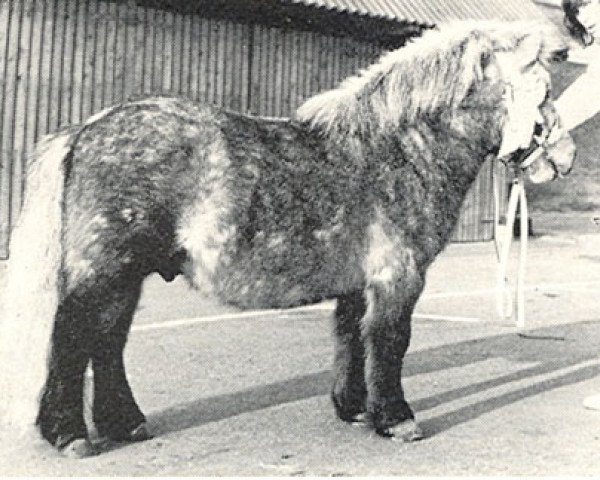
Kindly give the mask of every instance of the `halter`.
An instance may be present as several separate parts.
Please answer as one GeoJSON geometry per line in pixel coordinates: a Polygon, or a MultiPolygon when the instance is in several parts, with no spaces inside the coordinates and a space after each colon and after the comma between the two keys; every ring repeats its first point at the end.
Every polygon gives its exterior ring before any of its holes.
{"type": "MultiPolygon", "coordinates": [[[[551,138],[553,132],[558,122],[558,116],[554,116],[550,125],[546,126],[540,123],[535,123],[534,132],[530,144],[527,148],[521,149],[516,152],[507,159],[500,159],[507,167],[511,167],[517,172],[517,168],[521,171],[525,170],[533,164],[544,152],[552,143],[551,138]]],[[[560,175],[553,163],[552,165],[557,176],[560,175]]],[[[546,116],[541,115],[546,120],[546,116]]]]}

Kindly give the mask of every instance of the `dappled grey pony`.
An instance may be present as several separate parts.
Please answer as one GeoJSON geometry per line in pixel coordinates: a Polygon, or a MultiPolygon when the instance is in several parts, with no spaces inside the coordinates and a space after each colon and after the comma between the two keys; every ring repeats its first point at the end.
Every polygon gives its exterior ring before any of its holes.
{"type": "Polygon", "coordinates": [[[424,286],[426,270],[446,244],[456,223],[463,199],[484,161],[497,155],[517,161],[529,146],[539,149],[525,167],[533,176],[554,177],[570,170],[575,150],[549,99],[550,81],[545,61],[557,50],[536,26],[519,24],[458,25],[427,33],[410,45],[384,55],[376,64],[334,89],[307,100],[292,120],[274,120],[233,113],[179,98],[148,98],[106,109],[84,123],[43,139],[30,161],[24,208],[12,239],[11,257],[0,327],[2,421],[12,432],[35,424],[45,439],[67,455],[91,454],[83,411],[84,372],[90,363],[94,376],[93,420],[99,436],[108,440],[141,440],[149,437],[144,417],[133,397],[124,371],[123,352],[144,278],[155,271],[169,281],[181,273],[202,292],[243,308],[288,307],[337,298],[334,327],[336,348],[332,398],[338,416],[346,422],[364,418],[379,435],[409,440],[422,436],[402,392],[401,367],[411,337],[411,314],[424,286]]]}

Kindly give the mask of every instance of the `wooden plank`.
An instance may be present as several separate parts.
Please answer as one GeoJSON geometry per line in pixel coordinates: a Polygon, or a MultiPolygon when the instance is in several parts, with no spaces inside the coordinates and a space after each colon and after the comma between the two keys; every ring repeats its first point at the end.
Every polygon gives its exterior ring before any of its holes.
{"type": "Polygon", "coordinates": [[[223,93],[224,101],[223,105],[228,108],[239,111],[241,107],[241,102],[239,96],[239,87],[241,76],[241,59],[239,55],[240,51],[239,44],[242,41],[238,34],[235,23],[230,22],[226,22],[223,37],[223,47],[224,51],[223,62],[223,93]]]}
{"type": "Polygon", "coordinates": [[[250,105],[249,99],[250,79],[250,50],[251,46],[250,42],[251,26],[243,24],[238,26],[238,35],[241,40],[239,44],[240,60],[241,69],[240,70],[240,87],[239,91],[240,101],[239,107],[241,111],[248,112],[250,105]]]}
{"type": "Polygon", "coordinates": [[[249,35],[251,35],[251,45],[248,47],[252,49],[250,55],[251,58],[249,67],[248,90],[248,95],[249,99],[247,109],[253,114],[258,114],[259,108],[260,85],[257,79],[257,73],[261,67],[260,43],[261,39],[261,30],[259,26],[255,25],[251,25],[249,28],[249,35]]]}
{"type": "Polygon", "coordinates": [[[115,56],[116,58],[115,50],[117,23],[117,3],[113,2],[106,2],[105,33],[105,46],[104,51],[103,74],[104,79],[103,86],[103,107],[113,105],[115,93],[115,56]]]}
{"type": "Polygon", "coordinates": [[[128,57],[132,60],[127,65],[131,64],[133,68],[128,68],[126,75],[127,81],[126,89],[127,97],[153,94],[156,82],[155,76],[156,25],[155,24],[157,11],[153,9],[141,6],[136,7],[132,7],[133,13],[133,18],[131,27],[132,33],[132,38],[130,43],[132,47],[128,48],[128,57]]]}
{"type": "Polygon", "coordinates": [[[213,102],[217,105],[221,106],[225,106],[224,82],[224,78],[225,62],[224,64],[225,54],[226,34],[227,22],[213,22],[214,43],[212,44],[213,48],[210,52],[214,54],[213,70],[214,74],[213,83],[214,90],[213,91],[214,98],[213,102]]]}
{"type": "Polygon", "coordinates": [[[265,115],[269,113],[268,108],[269,103],[268,94],[269,87],[267,82],[269,69],[269,28],[261,26],[258,27],[258,35],[255,36],[255,44],[256,48],[254,57],[259,59],[258,68],[254,68],[254,74],[256,94],[256,109],[258,114],[265,115]]]}
{"type": "Polygon", "coordinates": [[[284,75],[285,76],[283,52],[283,30],[278,28],[273,30],[274,35],[273,50],[273,73],[271,77],[271,82],[273,86],[274,102],[272,113],[275,116],[282,116],[285,107],[283,101],[285,93],[284,89],[285,85],[284,75]]]}
{"type": "Polygon", "coordinates": [[[163,57],[162,76],[162,84],[161,88],[163,93],[171,93],[173,88],[173,62],[172,64],[174,42],[173,37],[174,30],[173,21],[173,13],[169,11],[163,11],[163,36],[164,34],[163,42],[164,48],[162,53],[163,57]]]}
{"type": "Polygon", "coordinates": [[[3,93],[4,98],[2,128],[0,132],[3,153],[12,157],[12,152],[14,144],[15,112],[15,103],[19,86],[18,72],[20,57],[20,42],[22,5],[21,1],[11,2],[10,18],[7,32],[8,40],[5,59],[4,72],[4,77],[5,81],[3,93]]]}
{"type": "Polygon", "coordinates": [[[11,225],[11,220],[10,216],[11,208],[11,198],[12,158],[12,151],[3,150],[1,153],[2,162],[2,166],[0,178],[0,258],[7,258],[9,251],[9,241],[11,225]]]}
{"type": "MultiPolygon", "coordinates": [[[[29,147],[26,143],[26,139],[28,116],[28,100],[30,85],[30,58],[32,34],[32,11],[35,3],[30,0],[22,0],[22,6],[19,22],[21,26],[19,36],[19,57],[17,69],[17,87],[15,92],[14,109],[14,117],[13,150],[18,152],[19,156],[18,160],[14,160],[18,163],[17,173],[21,171],[21,153],[29,150],[29,147]]],[[[13,206],[17,201],[17,209],[13,211],[12,218],[16,218],[20,204],[20,185],[17,185],[17,189],[13,189],[13,195],[17,197],[13,202],[13,206]]]]}
{"type": "Polygon", "coordinates": [[[92,87],[93,75],[94,41],[95,29],[92,19],[91,0],[81,0],[77,37],[78,39],[78,55],[82,58],[76,62],[78,73],[81,69],[81,74],[79,82],[79,93],[77,100],[79,107],[79,121],[82,121],[90,115],[91,111],[93,85],[92,87]]]}
{"type": "Polygon", "coordinates": [[[96,94],[95,81],[96,45],[96,41],[98,33],[97,28],[97,15],[96,11],[97,5],[97,0],[85,0],[85,33],[84,56],[84,63],[82,87],[82,113],[81,118],[86,120],[94,111],[94,98],[96,94]]]}
{"type": "Polygon", "coordinates": [[[96,33],[94,55],[94,79],[93,109],[92,114],[102,110],[105,104],[104,97],[105,70],[106,52],[106,25],[107,3],[101,0],[97,0],[96,4],[95,21],[95,27],[96,33]]]}
{"type": "Polygon", "coordinates": [[[32,0],[27,13],[30,25],[29,36],[29,52],[27,60],[27,70],[28,84],[26,92],[26,121],[24,126],[23,141],[26,153],[30,151],[37,140],[36,135],[36,119],[38,115],[38,111],[37,107],[39,92],[39,71],[41,30],[40,26],[43,20],[43,2],[39,2],[32,0]]]}
{"type": "Polygon", "coordinates": [[[301,81],[300,76],[304,71],[303,64],[302,66],[303,60],[301,55],[302,51],[302,40],[303,34],[302,32],[292,31],[290,56],[291,54],[290,86],[290,110],[287,115],[291,116],[295,112],[301,101],[301,81]]]}
{"type": "Polygon", "coordinates": [[[224,30],[222,39],[223,45],[222,75],[223,101],[223,106],[230,109],[238,110],[239,106],[236,107],[236,89],[239,78],[239,74],[233,73],[234,67],[237,63],[238,59],[236,57],[237,50],[235,44],[236,38],[235,25],[231,22],[224,22],[224,30]]]}
{"type": "Polygon", "coordinates": [[[211,80],[209,75],[210,69],[210,53],[211,31],[212,26],[209,19],[201,18],[200,23],[201,46],[200,49],[200,62],[198,74],[198,97],[200,101],[207,102],[209,97],[210,85],[211,80]]]}
{"type": "Polygon", "coordinates": [[[289,116],[290,108],[289,96],[290,86],[290,80],[289,76],[290,72],[290,65],[291,61],[289,43],[290,37],[290,33],[288,29],[282,29],[277,60],[279,82],[279,108],[276,116],[289,116]]]}
{"type": "Polygon", "coordinates": [[[163,51],[165,47],[164,12],[156,10],[154,19],[156,31],[155,38],[154,58],[151,60],[154,66],[154,84],[153,91],[157,93],[161,92],[163,88],[163,81],[164,67],[163,62],[164,60],[163,51]]]}
{"type": "Polygon", "coordinates": [[[315,81],[315,71],[317,70],[314,59],[314,53],[315,35],[312,31],[306,34],[306,43],[303,55],[305,68],[304,71],[303,96],[303,100],[310,98],[316,90],[314,83],[315,81]]]}
{"type": "Polygon", "coordinates": [[[59,126],[59,121],[61,114],[61,88],[62,74],[64,69],[63,64],[63,48],[64,12],[65,0],[53,0],[52,28],[51,29],[52,33],[49,40],[52,41],[49,71],[48,88],[48,104],[47,116],[48,120],[47,129],[48,132],[53,132],[57,130],[59,126]]]}
{"type": "Polygon", "coordinates": [[[274,99],[273,78],[276,74],[275,69],[275,65],[273,52],[275,48],[273,44],[275,35],[273,28],[266,27],[264,31],[264,37],[262,43],[262,48],[265,59],[264,60],[264,67],[260,72],[260,81],[262,86],[261,97],[261,113],[267,115],[273,116],[275,105],[274,99]]]}
{"type": "Polygon", "coordinates": [[[77,2],[73,0],[64,0],[62,7],[59,11],[59,15],[62,19],[62,34],[61,63],[60,78],[58,83],[59,93],[59,103],[58,126],[63,126],[72,124],[71,98],[73,90],[74,52],[76,46],[74,41],[77,16],[76,14],[77,2]]]}
{"type": "Polygon", "coordinates": [[[51,94],[52,66],[53,44],[53,34],[54,24],[53,20],[54,12],[54,0],[46,0],[44,3],[43,17],[41,26],[42,32],[42,36],[40,40],[39,88],[37,111],[36,136],[39,137],[49,132],[50,128],[50,115],[51,105],[50,98],[51,94]]]}
{"type": "Polygon", "coordinates": [[[267,28],[265,41],[263,45],[265,49],[266,63],[266,69],[262,74],[264,89],[263,102],[265,113],[270,116],[275,116],[277,107],[276,102],[276,93],[275,78],[277,77],[276,52],[276,45],[277,37],[275,28],[267,28]]]}
{"type": "Polygon", "coordinates": [[[202,62],[202,51],[201,40],[202,36],[201,27],[201,23],[199,15],[191,15],[190,42],[190,69],[189,73],[190,77],[189,82],[189,88],[188,95],[195,100],[200,100],[200,66],[202,62]]]}
{"type": "Polygon", "coordinates": [[[18,149],[15,149],[12,156],[13,160],[13,164],[11,174],[11,200],[10,209],[11,229],[18,218],[21,208],[23,198],[22,195],[23,190],[22,187],[24,180],[23,174],[24,172],[24,152],[18,149]]]}
{"type": "MultiPolygon", "coordinates": [[[[0,2],[0,132],[4,131],[4,111],[8,104],[5,93],[7,73],[7,63],[9,39],[11,24],[11,17],[12,5],[11,1],[0,2]]],[[[2,137],[0,134],[0,161],[2,158],[2,137]]]]}
{"type": "Polygon", "coordinates": [[[184,62],[182,62],[182,57],[185,53],[184,30],[184,21],[183,14],[179,13],[175,13],[173,20],[173,43],[172,47],[173,82],[172,89],[173,93],[178,95],[182,93],[183,84],[182,80],[183,74],[184,62]]]}
{"type": "Polygon", "coordinates": [[[117,3],[115,14],[115,34],[113,56],[113,90],[112,103],[121,103],[124,99],[124,73],[126,61],[126,38],[128,30],[128,4],[123,4],[117,3]]]}
{"type": "Polygon", "coordinates": [[[11,93],[10,66],[13,61],[11,57],[11,40],[14,35],[15,25],[14,6],[12,0],[3,3],[0,12],[0,45],[1,49],[0,66],[2,70],[2,81],[0,113],[0,257],[5,258],[8,254],[8,244],[10,232],[10,219],[12,151],[8,149],[5,142],[11,140],[3,133],[9,129],[6,119],[7,111],[11,110],[10,100],[12,97],[11,93]]]}
{"type": "Polygon", "coordinates": [[[66,113],[69,124],[75,124],[80,122],[80,103],[81,79],[83,67],[82,58],[82,50],[83,44],[81,23],[85,21],[82,17],[82,13],[83,9],[81,0],[71,0],[69,3],[70,7],[69,11],[70,37],[67,41],[70,45],[68,49],[70,53],[70,67],[67,72],[68,78],[68,88],[65,92],[66,104],[66,113]]]}
{"type": "Polygon", "coordinates": [[[212,104],[219,104],[220,100],[218,94],[217,75],[217,71],[219,67],[219,31],[220,27],[218,21],[210,19],[209,22],[209,38],[207,54],[207,63],[208,67],[207,76],[207,101],[212,104]]]}
{"type": "Polygon", "coordinates": [[[179,22],[180,22],[181,14],[177,12],[173,12],[171,20],[171,26],[170,33],[171,37],[170,46],[171,78],[171,84],[169,92],[174,95],[178,94],[180,75],[180,66],[179,62],[181,42],[180,41],[180,34],[181,34],[179,22]]]}
{"type": "Polygon", "coordinates": [[[192,13],[186,13],[182,15],[181,26],[181,37],[180,62],[181,68],[179,93],[189,98],[191,93],[191,29],[192,13]]]}

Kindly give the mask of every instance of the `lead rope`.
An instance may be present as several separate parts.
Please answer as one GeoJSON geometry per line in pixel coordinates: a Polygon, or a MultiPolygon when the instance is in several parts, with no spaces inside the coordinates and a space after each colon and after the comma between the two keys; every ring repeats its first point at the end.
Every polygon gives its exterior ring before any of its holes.
{"type": "Polygon", "coordinates": [[[502,320],[509,320],[514,318],[514,303],[510,292],[507,272],[510,249],[512,241],[517,208],[520,203],[520,245],[515,296],[516,300],[516,327],[522,330],[525,326],[525,277],[529,231],[528,224],[528,210],[524,178],[520,168],[512,182],[506,214],[506,222],[504,226],[500,227],[500,205],[498,177],[498,163],[495,159],[492,168],[492,177],[494,201],[494,241],[498,264],[496,284],[496,305],[498,314],[502,320]]]}

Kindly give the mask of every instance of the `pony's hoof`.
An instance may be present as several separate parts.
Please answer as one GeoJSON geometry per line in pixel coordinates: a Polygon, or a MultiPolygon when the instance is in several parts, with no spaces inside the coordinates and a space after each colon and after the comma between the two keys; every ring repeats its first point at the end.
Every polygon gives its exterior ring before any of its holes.
{"type": "Polygon", "coordinates": [[[149,431],[146,422],[143,422],[130,431],[126,431],[107,433],[100,437],[99,443],[122,442],[139,442],[152,439],[153,435],[149,431]]]}
{"type": "Polygon", "coordinates": [[[385,437],[390,438],[395,441],[408,442],[418,441],[424,438],[424,433],[417,423],[413,420],[408,420],[392,427],[389,427],[377,432],[379,434],[385,437]]]}
{"type": "Polygon", "coordinates": [[[86,439],[75,439],[59,449],[59,451],[63,457],[74,459],[80,459],[98,455],[99,451],[86,439]]]}
{"type": "Polygon", "coordinates": [[[353,415],[349,422],[351,425],[356,426],[362,426],[366,424],[368,422],[366,413],[362,412],[364,413],[360,413],[353,415]]]}
{"type": "Polygon", "coordinates": [[[147,423],[143,422],[134,429],[129,433],[129,441],[135,442],[139,442],[149,440],[153,438],[153,435],[149,432],[148,428],[147,423]]]}

